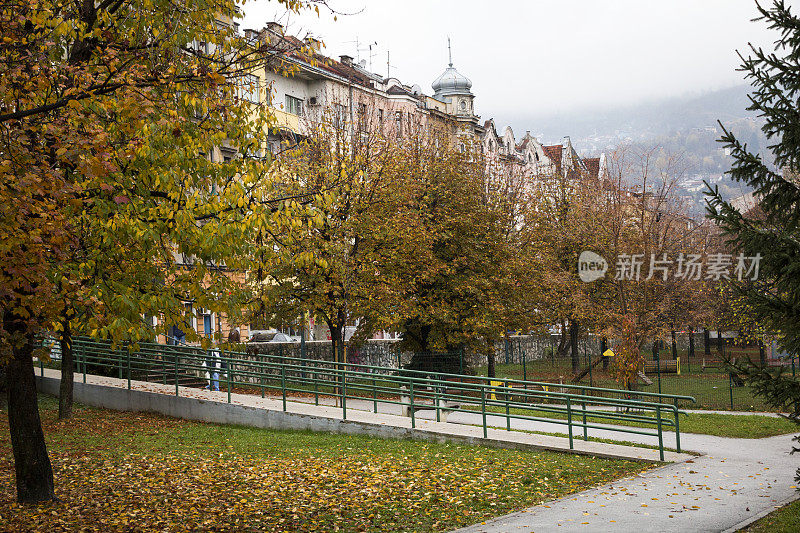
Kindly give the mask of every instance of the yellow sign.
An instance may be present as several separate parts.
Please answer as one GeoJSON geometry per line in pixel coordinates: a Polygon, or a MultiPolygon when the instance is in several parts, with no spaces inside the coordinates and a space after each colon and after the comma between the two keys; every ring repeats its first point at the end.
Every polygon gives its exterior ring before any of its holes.
{"type": "Polygon", "coordinates": [[[604,352],[603,352],[602,356],[607,357],[614,357],[615,355],[615,353],[610,349],[608,349],[604,352]]]}

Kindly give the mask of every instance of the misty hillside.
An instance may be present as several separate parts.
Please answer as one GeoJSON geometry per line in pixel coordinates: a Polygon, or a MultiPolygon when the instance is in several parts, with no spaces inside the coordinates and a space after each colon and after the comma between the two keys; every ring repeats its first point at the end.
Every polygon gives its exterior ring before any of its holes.
{"type": "MultiPolygon", "coordinates": [[[[534,111],[528,114],[523,112],[507,119],[516,132],[530,131],[542,137],[543,142],[557,142],[567,134],[573,139],[641,140],[675,133],[684,130],[713,126],[720,120],[725,124],[731,121],[756,118],[752,112],[745,111],[750,102],[747,97],[750,86],[742,85],[698,95],[685,96],[649,102],[631,106],[600,109],[591,109],[561,114],[538,114],[534,111]]],[[[503,117],[498,117],[498,124],[505,124],[503,117]]]]}
{"type": "MultiPolygon", "coordinates": [[[[602,152],[611,153],[617,147],[624,144],[634,144],[646,148],[658,146],[664,155],[680,155],[685,171],[680,177],[681,192],[695,213],[704,212],[703,191],[705,180],[719,187],[724,197],[730,198],[749,192],[748,186],[733,182],[724,175],[732,160],[718,140],[722,134],[718,120],[753,151],[767,156],[767,141],[760,129],[763,122],[752,112],[747,111],[750,86],[744,85],[710,92],[704,94],[678,97],[629,106],[550,115],[517,115],[508,121],[517,133],[529,130],[544,143],[558,143],[566,135],[570,136],[574,146],[582,155],[597,155],[602,152]]],[[[497,123],[504,123],[500,116],[497,123]]]]}

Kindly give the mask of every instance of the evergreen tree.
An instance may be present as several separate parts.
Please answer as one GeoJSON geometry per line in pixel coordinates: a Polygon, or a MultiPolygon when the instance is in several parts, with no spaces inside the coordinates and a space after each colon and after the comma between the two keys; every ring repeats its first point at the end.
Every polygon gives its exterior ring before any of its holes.
{"type": "MultiPolygon", "coordinates": [[[[770,8],[759,7],[760,19],[779,34],[774,51],[768,52],[752,46],[747,59],[741,54],[742,68],[753,87],[748,109],[757,112],[765,121],[762,129],[770,142],[769,149],[774,160],[772,165],[750,149],[725,128],[720,140],[731,153],[734,162],[728,173],[733,180],[745,183],[753,188],[757,199],[757,208],[744,213],[722,199],[717,189],[707,191],[708,217],[718,224],[727,240],[736,252],[752,257],[760,256],[758,281],[737,285],[736,289],[745,300],[754,319],[779,336],[782,346],[792,353],[800,351],[800,210],[800,66],[800,18],[792,14],[783,0],[775,0],[770,8]]],[[[764,397],[775,407],[789,412],[792,419],[800,424],[800,383],[783,373],[752,365],[737,365],[736,370],[746,375],[756,393],[764,397]]]]}

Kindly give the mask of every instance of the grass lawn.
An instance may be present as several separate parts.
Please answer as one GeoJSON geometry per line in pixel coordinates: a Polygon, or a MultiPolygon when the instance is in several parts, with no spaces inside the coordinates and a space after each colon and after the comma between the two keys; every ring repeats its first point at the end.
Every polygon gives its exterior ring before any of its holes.
{"type": "Polygon", "coordinates": [[[742,530],[743,532],[752,533],[794,533],[800,530],[800,500],[798,500],[773,512],[742,530]]]}
{"type": "MultiPolygon", "coordinates": [[[[694,433],[735,438],[762,438],[796,432],[800,432],[800,427],[788,420],[782,418],[757,415],[731,415],[712,413],[691,413],[687,415],[681,415],[679,421],[681,433],[694,433]]],[[[645,425],[631,421],[610,420],[602,417],[587,416],[587,422],[590,423],[655,428],[655,422],[651,425],[645,425]]],[[[563,420],[567,418],[565,414],[534,410],[518,409],[510,409],[511,414],[529,416],[551,418],[563,420]]],[[[504,407],[491,406],[486,409],[499,414],[505,414],[504,407]]],[[[581,422],[581,415],[578,411],[573,414],[573,421],[581,422]]],[[[671,431],[674,427],[664,425],[664,431],[671,431]]],[[[574,430],[578,434],[583,431],[577,425],[574,430]]],[[[624,438],[624,434],[620,434],[620,438],[624,438]]],[[[667,419],[671,420],[670,416],[666,415],[667,419]]]]}
{"type": "MultiPolygon", "coordinates": [[[[55,399],[42,397],[40,405],[60,501],[39,506],[21,506],[14,503],[13,462],[7,430],[0,433],[0,531],[181,531],[195,529],[230,531],[444,531],[497,516],[646,469],[642,463],[542,452],[528,452],[303,432],[274,431],[196,423],[149,414],[125,413],[77,406],[73,421],[57,422],[55,399]]],[[[0,423],[7,424],[7,414],[0,410],[0,423]]]]}
{"type": "MultiPolygon", "coordinates": [[[[709,369],[703,372],[698,361],[694,361],[690,368],[682,358],[682,371],[681,375],[665,373],[661,375],[661,392],[665,394],[687,395],[696,398],[696,404],[682,403],[682,407],[700,409],[748,411],[774,411],[762,398],[755,396],[749,386],[732,387],[728,374],[719,368],[709,369]]],[[[528,380],[572,384],[572,371],[568,360],[538,360],[527,363],[525,374],[528,380]]],[[[604,371],[598,366],[593,370],[592,383],[597,387],[619,389],[620,385],[608,371],[604,371]]],[[[497,364],[495,375],[499,378],[523,379],[523,368],[522,364],[512,364],[497,364]]],[[[640,384],[640,390],[648,392],[659,392],[656,374],[647,374],[654,384],[648,385],[640,384]]],[[[475,370],[478,375],[487,376],[487,367],[480,367],[475,370]]],[[[589,386],[589,376],[587,375],[580,384],[589,386]]],[[[791,369],[787,367],[786,372],[791,374],[791,369]]]]}

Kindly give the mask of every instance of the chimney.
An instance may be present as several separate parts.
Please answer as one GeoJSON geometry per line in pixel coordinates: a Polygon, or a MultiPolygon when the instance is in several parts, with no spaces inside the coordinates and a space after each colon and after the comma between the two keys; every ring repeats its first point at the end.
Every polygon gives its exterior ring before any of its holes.
{"type": "Polygon", "coordinates": [[[257,41],[259,37],[259,32],[253,29],[244,29],[244,34],[246,39],[249,41],[257,41]]]}
{"type": "Polygon", "coordinates": [[[284,29],[282,24],[273,21],[266,24],[266,29],[269,31],[277,35],[282,36],[284,33],[284,29]]]}
{"type": "Polygon", "coordinates": [[[340,55],[340,62],[346,65],[351,65],[353,60],[353,57],[348,55],[340,55]]]}
{"type": "Polygon", "coordinates": [[[530,130],[526,130],[526,137],[530,137],[531,135],[531,134],[530,130]]]}

